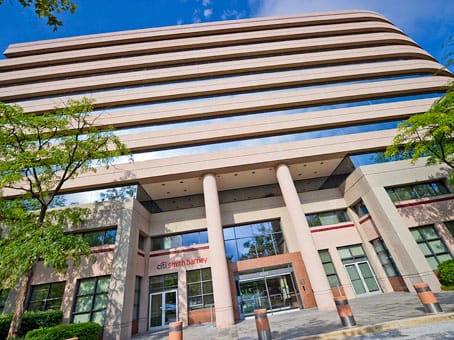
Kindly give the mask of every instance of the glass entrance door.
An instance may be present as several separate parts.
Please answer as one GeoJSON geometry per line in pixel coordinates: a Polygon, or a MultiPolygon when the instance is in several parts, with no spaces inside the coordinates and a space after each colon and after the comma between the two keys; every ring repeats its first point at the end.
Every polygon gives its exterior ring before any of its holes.
{"type": "Polygon", "coordinates": [[[171,322],[177,321],[178,317],[178,297],[177,290],[170,291],[166,291],[157,293],[150,293],[150,317],[149,328],[151,329],[162,328],[166,326],[171,322]]]}
{"type": "Polygon", "coordinates": [[[280,310],[300,307],[299,300],[292,273],[286,273],[286,274],[270,276],[250,278],[241,280],[241,276],[238,283],[239,289],[239,302],[240,314],[244,316],[252,315],[255,309],[264,308],[270,311],[276,311],[280,310]]]}
{"type": "Polygon", "coordinates": [[[379,286],[373,273],[368,262],[364,261],[365,262],[361,262],[346,264],[345,267],[349,276],[352,285],[356,295],[362,295],[369,294],[375,292],[379,292],[380,290],[379,286]]]}

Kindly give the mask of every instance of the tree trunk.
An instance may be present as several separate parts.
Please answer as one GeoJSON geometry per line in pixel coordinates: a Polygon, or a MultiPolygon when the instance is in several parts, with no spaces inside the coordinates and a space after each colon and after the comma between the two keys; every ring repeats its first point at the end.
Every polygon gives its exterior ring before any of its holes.
{"type": "Polygon", "coordinates": [[[16,303],[12,320],[10,326],[8,334],[8,338],[14,338],[18,337],[21,323],[24,311],[26,297],[29,284],[33,274],[33,270],[29,270],[20,278],[17,292],[16,303]]]}

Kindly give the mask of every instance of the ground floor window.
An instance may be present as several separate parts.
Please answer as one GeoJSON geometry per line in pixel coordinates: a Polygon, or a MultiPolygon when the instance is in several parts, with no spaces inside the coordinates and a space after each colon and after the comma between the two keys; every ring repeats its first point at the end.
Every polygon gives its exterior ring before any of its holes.
{"type": "Polygon", "coordinates": [[[241,317],[252,315],[255,309],[265,308],[270,311],[276,311],[294,308],[300,308],[302,305],[291,265],[262,268],[236,273],[237,296],[239,312],[241,317]]]}
{"type": "Polygon", "coordinates": [[[8,298],[9,290],[7,289],[1,289],[0,292],[0,314],[3,313],[3,310],[5,306],[7,298],[8,298]]]}
{"type": "Polygon", "coordinates": [[[378,238],[370,242],[372,245],[387,276],[388,277],[393,277],[400,276],[400,273],[397,268],[394,261],[385,244],[381,238],[378,238]]]}
{"type": "Polygon", "coordinates": [[[454,221],[448,221],[443,223],[445,224],[445,225],[453,238],[454,236],[454,221]]]}
{"type": "Polygon", "coordinates": [[[103,276],[101,277],[97,277],[79,280],[76,294],[74,310],[72,316],[72,322],[77,323],[89,322],[91,321],[103,325],[108,301],[108,295],[110,280],[110,276],[103,276]]]}
{"type": "Polygon", "coordinates": [[[328,249],[323,249],[325,250],[319,250],[319,255],[320,257],[331,288],[339,287],[340,286],[340,282],[333,263],[330,255],[328,249]]]}
{"type": "Polygon", "coordinates": [[[140,297],[141,287],[142,277],[136,276],[134,292],[133,312],[133,320],[139,320],[140,304],[140,297]]]}
{"type": "Polygon", "coordinates": [[[436,271],[438,264],[447,260],[452,259],[452,256],[449,251],[442,239],[439,236],[434,226],[432,225],[427,225],[414,228],[411,228],[411,232],[419,247],[422,253],[423,253],[432,269],[436,271]]]}
{"type": "Polygon", "coordinates": [[[211,268],[206,268],[202,269],[199,269],[186,272],[187,282],[188,308],[189,311],[204,308],[208,308],[214,305],[213,290],[211,272],[211,268]]]}
{"type": "Polygon", "coordinates": [[[31,286],[30,296],[28,302],[27,306],[27,310],[38,311],[43,311],[51,309],[60,309],[61,307],[64,292],[65,288],[65,282],[56,282],[54,283],[45,284],[39,285],[35,285],[31,286]]]}

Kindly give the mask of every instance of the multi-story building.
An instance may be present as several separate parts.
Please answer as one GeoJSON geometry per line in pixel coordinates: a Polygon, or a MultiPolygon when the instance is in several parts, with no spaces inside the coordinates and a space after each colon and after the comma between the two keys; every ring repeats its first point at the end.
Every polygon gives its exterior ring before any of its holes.
{"type": "MultiPolygon", "coordinates": [[[[413,165],[405,160],[386,162],[381,153],[393,140],[398,122],[411,115],[424,112],[442,95],[452,75],[387,19],[370,11],[348,11],[317,14],[229,21],[111,33],[10,45],[0,63],[0,100],[21,105],[26,112],[43,112],[65,104],[66,99],[88,97],[95,100],[96,125],[113,125],[135,157],[133,162],[120,158],[113,167],[78,177],[65,187],[65,203],[92,207],[93,216],[79,232],[91,242],[97,261],[93,264],[86,261],[62,276],[39,264],[35,269],[27,303],[27,309],[63,308],[65,322],[96,321],[104,325],[104,338],[129,338],[131,334],[163,328],[171,321],[179,319],[186,325],[216,321],[217,327],[227,327],[263,306],[272,312],[296,308],[333,309],[333,295],[344,294],[349,297],[398,291],[413,291],[413,283],[425,281],[436,291],[441,287],[434,272],[438,263],[452,257],[454,250],[454,198],[447,180],[447,170],[440,166],[426,166],[423,160],[413,165]]],[[[3,306],[7,313],[15,297],[12,291],[3,306]]]]}

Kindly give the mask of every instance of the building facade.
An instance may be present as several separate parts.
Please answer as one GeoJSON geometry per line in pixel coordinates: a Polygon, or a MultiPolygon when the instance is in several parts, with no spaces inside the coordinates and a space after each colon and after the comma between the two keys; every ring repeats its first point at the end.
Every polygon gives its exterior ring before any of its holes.
{"type": "MultiPolygon", "coordinates": [[[[334,309],[333,296],[344,294],[349,298],[395,291],[413,291],[412,284],[424,281],[435,291],[441,288],[435,272],[438,263],[454,255],[454,195],[448,183],[448,170],[440,166],[426,166],[424,160],[411,164],[407,160],[385,161],[381,152],[392,142],[399,121],[428,109],[442,95],[453,76],[387,19],[370,11],[350,11],[319,14],[229,21],[111,33],[10,45],[0,63],[0,101],[20,104],[26,112],[44,112],[62,105],[70,98],[92,97],[99,126],[113,125],[133,155],[133,160],[118,157],[115,166],[76,178],[63,189],[65,204],[91,207],[93,217],[77,232],[93,246],[96,263],[85,261],[62,276],[38,263],[29,290],[27,310],[63,309],[65,322],[97,321],[104,326],[104,339],[129,339],[132,334],[161,329],[178,318],[186,325],[215,322],[217,327],[227,327],[252,314],[255,308],[266,308],[271,312],[300,308],[334,309]]],[[[15,293],[2,294],[2,312],[11,311],[15,293]]]]}

